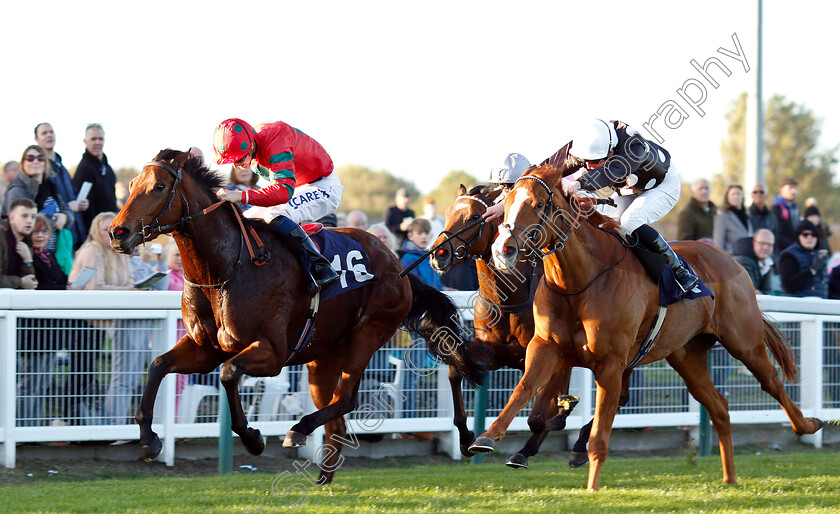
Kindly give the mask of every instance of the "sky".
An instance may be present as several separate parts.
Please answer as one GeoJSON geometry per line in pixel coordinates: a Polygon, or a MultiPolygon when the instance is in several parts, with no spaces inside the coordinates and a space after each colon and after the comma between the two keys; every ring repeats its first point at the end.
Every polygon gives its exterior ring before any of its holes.
{"type": "MultiPolygon", "coordinates": [[[[721,170],[720,145],[726,134],[725,114],[736,97],[756,83],[756,1],[650,2],[418,2],[156,1],[141,2],[53,1],[4,3],[0,36],[3,88],[0,104],[0,160],[19,160],[39,122],[51,122],[57,133],[56,148],[70,168],[82,157],[84,128],[91,121],[105,125],[105,152],[112,166],[140,168],[161,149],[198,147],[211,156],[213,131],[221,120],[236,116],[254,124],[281,119],[315,138],[329,151],[336,165],[357,164],[412,180],[421,191],[430,192],[450,170],[464,170],[484,181],[511,151],[521,153],[537,164],[569,141],[576,122],[594,117],[623,120],[649,136],[646,126],[656,131],[685,182],[713,175],[721,170]],[[693,59],[701,66],[715,56],[730,74],[711,63],[707,71],[718,84],[716,89],[690,64],[693,59]],[[670,101],[688,114],[681,119],[673,109],[670,129],[656,112],[670,101]],[[705,98],[695,111],[677,91],[693,99],[705,98]],[[738,53],[737,38],[748,67],[730,55],[738,53]]],[[[809,108],[824,120],[822,147],[834,147],[840,138],[833,79],[834,24],[840,12],[836,2],[768,0],[764,2],[764,101],[778,93],[809,108]]]]}

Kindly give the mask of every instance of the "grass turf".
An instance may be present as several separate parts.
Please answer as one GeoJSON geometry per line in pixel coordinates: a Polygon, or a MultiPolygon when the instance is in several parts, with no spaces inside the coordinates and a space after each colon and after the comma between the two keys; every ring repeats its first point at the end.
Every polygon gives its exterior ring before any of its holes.
{"type": "Polygon", "coordinates": [[[225,476],[187,477],[153,477],[125,474],[108,478],[94,477],[87,479],[37,473],[29,484],[0,487],[0,512],[290,512],[374,512],[526,512],[641,512],[691,511],[696,512],[836,512],[840,501],[840,450],[830,449],[735,455],[739,484],[722,486],[719,457],[610,457],[602,471],[601,490],[595,494],[585,491],[587,468],[569,469],[562,454],[533,459],[529,470],[512,470],[502,466],[502,456],[493,456],[481,467],[465,462],[415,466],[407,457],[400,467],[378,468],[375,459],[365,468],[341,469],[333,485],[315,488],[290,466],[284,479],[281,473],[246,472],[225,476]]]}

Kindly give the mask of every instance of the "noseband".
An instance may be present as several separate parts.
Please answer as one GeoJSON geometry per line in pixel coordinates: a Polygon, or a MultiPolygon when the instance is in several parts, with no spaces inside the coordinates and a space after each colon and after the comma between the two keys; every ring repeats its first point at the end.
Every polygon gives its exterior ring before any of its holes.
{"type": "MultiPolygon", "coordinates": [[[[546,221],[555,210],[559,210],[562,208],[554,204],[554,192],[550,186],[542,179],[536,176],[528,175],[519,177],[516,182],[524,180],[534,180],[545,188],[548,195],[548,199],[544,204],[542,212],[538,215],[539,222],[536,228],[528,232],[528,229],[514,224],[505,223],[502,226],[507,228],[510,235],[515,240],[518,251],[521,246],[529,247],[528,255],[548,245],[541,245],[537,249],[537,237],[546,221]],[[521,245],[519,239],[512,229],[517,229],[523,233],[525,233],[527,238],[525,242],[530,244],[521,245]]],[[[551,240],[556,242],[551,250],[547,252],[542,252],[543,256],[548,256],[563,248],[565,242],[570,235],[572,230],[577,226],[581,215],[580,209],[576,209],[576,214],[574,220],[569,224],[565,217],[561,216],[563,225],[567,227],[564,233],[551,240]]]]}

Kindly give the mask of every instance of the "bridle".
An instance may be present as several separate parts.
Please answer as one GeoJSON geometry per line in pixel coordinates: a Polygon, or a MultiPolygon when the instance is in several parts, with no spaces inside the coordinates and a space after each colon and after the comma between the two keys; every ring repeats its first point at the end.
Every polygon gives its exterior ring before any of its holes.
{"type": "Polygon", "coordinates": [[[174,180],[167,203],[156,217],[152,221],[149,225],[144,224],[144,220],[141,217],[141,234],[143,244],[155,235],[164,233],[172,229],[176,233],[182,230],[184,225],[195,218],[211,212],[224,203],[224,200],[213,204],[206,208],[193,214],[189,213],[189,204],[183,191],[180,186],[182,178],[182,168],[174,169],[164,162],[158,161],[151,161],[143,167],[154,166],[163,169],[173,176],[174,180]],[[181,199],[185,207],[186,213],[177,222],[165,225],[161,225],[155,226],[170,208],[175,197],[176,190],[180,195],[181,199]]]}
{"type": "Polygon", "coordinates": [[[504,223],[503,225],[514,240],[517,246],[517,251],[523,247],[528,249],[527,255],[540,251],[543,257],[550,255],[562,249],[573,229],[578,226],[581,215],[581,208],[573,209],[576,213],[573,221],[569,222],[565,216],[560,216],[564,227],[567,227],[563,233],[544,244],[539,244],[537,237],[546,221],[556,211],[563,209],[554,203],[554,191],[543,179],[532,175],[523,175],[516,182],[524,180],[533,180],[545,188],[549,198],[544,203],[542,211],[538,214],[539,222],[536,227],[528,231],[530,227],[526,228],[515,224],[504,223]],[[512,229],[517,229],[528,236],[523,245],[519,240],[512,229]],[[554,242],[553,248],[547,252],[540,250],[554,242]]]}
{"type": "MultiPolygon", "coordinates": [[[[448,242],[453,259],[461,259],[467,256],[467,251],[481,236],[487,224],[485,219],[481,217],[455,232],[451,232],[445,230],[440,233],[448,237],[443,242],[435,247],[436,250],[448,242]],[[468,240],[460,235],[467,230],[478,225],[478,229],[468,240]],[[452,239],[456,239],[461,242],[456,246],[452,244],[452,239]]],[[[457,197],[455,201],[464,200],[469,200],[477,202],[483,206],[485,210],[489,209],[489,205],[481,197],[470,195],[462,195],[457,197]]]]}
{"type": "MultiPolygon", "coordinates": [[[[554,191],[545,181],[538,177],[530,175],[520,176],[516,181],[529,179],[536,181],[546,189],[549,199],[545,202],[543,210],[539,216],[540,220],[536,228],[529,233],[526,243],[530,243],[528,255],[540,250],[543,258],[562,250],[573,229],[577,227],[582,214],[582,210],[579,205],[575,210],[575,216],[571,223],[567,221],[565,216],[559,216],[568,228],[561,234],[543,245],[539,245],[536,238],[545,222],[554,210],[562,210],[562,208],[554,203],[554,191]],[[544,252],[542,248],[549,245],[552,241],[556,241],[550,251],[544,252]]],[[[618,238],[624,248],[624,253],[619,260],[601,271],[580,290],[573,292],[562,291],[551,285],[544,276],[543,280],[551,291],[567,296],[574,296],[585,291],[602,275],[620,264],[628,254],[628,246],[618,238]]],[[[516,243],[518,252],[521,245],[509,223],[504,225],[508,225],[508,232],[516,243]]],[[[595,199],[595,204],[608,204],[615,205],[611,198],[603,199],[595,199]]],[[[527,229],[517,225],[512,226],[522,232],[527,234],[527,229]]],[[[572,196],[569,203],[578,202],[578,196],[572,196]]]]}
{"type": "MultiPolygon", "coordinates": [[[[181,187],[182,173],[183,167],[175,169],[162,161],[151,161],[143,167],[152,166],[163,169],[173,176],[174,180],[167,203],[148,226],[141,217],[141,235],[143,244],[153,236],[172,230],[173,235],[177,235],[183,228],[185,224],[197,218],[213,211],[225,203],[229,203],[237,219],[245,245],[248,250],[252,263],[258,266],[267,265],[270,254],[264,251],[259,256],[255,253],[242,220],[241,214],[234,204],[225,200],[221,200],[195,213],[191,213],[188,201],[181,187]],[[176,222],[165,225],[156,225],[172,205],[177,190],[180,196],[186,211],[176,222]]],[[[184,277],[185,283],[195,287],[211,289],[220,289],[238,275],[242,261],[238,261],[232,277],[222,283],[206,285],[193,282],[184,277]]],[[[258,250],[263,250],[264,246],[253,227],[249,227],[251,236],[255,241],[258,250]]]]}

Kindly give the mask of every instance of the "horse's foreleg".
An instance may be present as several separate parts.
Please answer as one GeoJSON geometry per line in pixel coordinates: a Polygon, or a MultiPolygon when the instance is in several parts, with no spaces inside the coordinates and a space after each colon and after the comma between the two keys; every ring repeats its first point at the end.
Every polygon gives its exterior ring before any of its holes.
{"type": "Polygon", "coordinates": [[[454,417],[453,422],[459,433],[459,438],[460,450],[463,456],[470,457],[472,456],[468,449],[475,439],[475,435],[469,429],[466,422],[467,418],[463,400],[462,390],[461,386],[463,375],[453,366],[448,366],[448,378],[450,383],[453,401],[454,413],[454,417]]]}
{"type": "Polygon", "coordinates": [[[488,453],[494,451],[496,442],[503,438],[509,425],[517,414],[534,396],[539,388],[545,385],[556,371],[560,361],[555,345],[535,336],[529,344],[526,351],[525,373],[514,390],[508,402],[497,419],[486,432],[471,445],[470,450],[474,453],[488,453]]]}
{"type": "Polygon", "coordinates": [[[168,373],[175,372],[184,374],[195,373],[210,373],[223,359],[210,345],[197,345],[190,335],[184,335],[172,349],[154,359],[149,368],[146,383],[138,411],[135,417],[140,429],[140,443],[144,460],[150,461],[157,457],[163,447],[158,436],[152,429],[154,405],[161,382],[168,373]]]}
{"type": "Polygon", "coordinates": [[[506,461],[506,465],[513,468],[527,468],[527,460],[538,453],[540,447],[551,430],[562,430],[565,426],[565,421],[570,411],[561,413],[557,401],[559,396],[568,392],[570,373],[571,369],[566,369],[552,376],[548,383],[537,393],[534,405],[528,419],[528,423],[533,435],[528,439],[523,447],[506,461]]]}
{"type": "Polygon", "coordinates": [[[728,402],[715,387],[707,368],[707,347],[702,348],[687,346],[684,351],[673,354],[666,359],[683,379],[690,393],[699,403],[705,407],[718,435],[723,473],[723,484],[733,484],[737,482],[734,464],[734,453],[731,432],[731,424],[728,409],[728,402]]]}
{"type": "Polygon", "coordinates": [[[612,426],[617,410],[622,388],[622,376],[624,369],[624,364],[620,359],[608,357],[599,363],[594,372],[597,387],[595,416],[590,437],[588,454],[590,462],[588,488],[592,492],[599,489],[600,472],[608,454],[609,438],[612,426]]]}
{"type": "Polygon", "coordinates": [[[266,340],[257,340],[240,353],[226,361],[221,367],[220,380],[225,389],[231,416],[231,428],[240,438],[247,451],[253,455],[259,455],[264,451],[265,443],[258,429],[249,428],[241,403],[238,387],[242,375],[246,374],[259,377],[269,377],[278,375],[282,369],[283,363],[278,358],[271,343],[266,340]]]}

